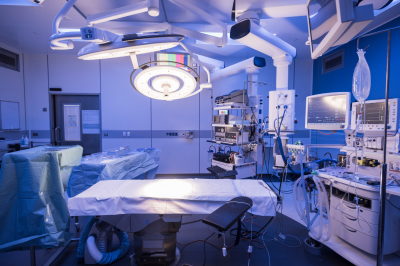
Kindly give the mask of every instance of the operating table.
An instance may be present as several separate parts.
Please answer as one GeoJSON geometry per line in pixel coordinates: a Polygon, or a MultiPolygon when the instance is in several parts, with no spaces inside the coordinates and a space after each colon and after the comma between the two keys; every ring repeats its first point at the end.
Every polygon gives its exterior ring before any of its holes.
{"type": "MultiPolygon", "coordinates": [[[[101,181],[78,195],[68,200],[68,206],[71,216],[96,216],[99,220],[103,221],[120,230],[134,233],[135,256],[139,259],[143,254],[152,254],[158,258],[162,258],[167,265],[175,265],[179,260],[179,252],[176,246],[176,234],[179,230],[183,215],[202,214],[210,214],[229,201],[237,197],[246,197],[251,199],[253,204],[249,212],[255,215],[266,216],[275,216],[276,208],[278,201],[276,194],[268,185],[261,180],[233,180],[229,179],[223,180],[197,179],[160,179],[156,180],[117,180],[101,181]]],[[[96,261],[85,250],[85,263],[93,265],[96,261]]],[[[96,232],[101,234],[97,225],[97,229],[93,227],[91,233],[96,232]]],[[[145,265],[142,260],[140,265],[145,265]]]]}

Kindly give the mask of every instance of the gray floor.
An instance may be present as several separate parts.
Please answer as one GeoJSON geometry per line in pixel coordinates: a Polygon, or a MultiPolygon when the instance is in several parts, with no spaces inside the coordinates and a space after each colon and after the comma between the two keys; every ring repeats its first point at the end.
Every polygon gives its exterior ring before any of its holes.
{"type": "MultiPolygon", "coordinates": [[[[312,255],[306,252],[303,247],[295,248],[286,247],[278,242],[273,240],[265,242],[269,252],[271,265],[322,265],[326,266],[335,265],[353,265],[332,251],[324,247],[325,256],[319,256],[312,255]]],[[[223,257],[221,251],[207,244],[206,247],[206,265],[230,265],[234,266],[238,265],[247,265],[248,259],[247,249],[250,242],[245,241],[241,241],[239,245],[230,249],[227,256],[223,257]]],[[[212,233],[207,226],[201,223],[196,223],[183,226],[177,236],[177,240],[181,245],[199,239],[204,239],[212,233]]],[[[185,247],[182,252],[179,265],[189,264],[195,266],[201,266],[204,262],[204,242],[196,242],[185,247]]],[[[29,265],[29,251],[17,251],[13,252],[0,253],[0,265],[5,266],[29,265]]],[[[297,237],[302,241],[308,237],[307,232],[304,227],[295,221],[283,215],[281,218],[283,225],[283,233],[286,235],[293,235],[297,237]]],[[[71,242],[52,265],[55,266],[83,265],[76,262],[76,256],[77,242],[71,242]]],[[[268,265],[268,252],[263,248],[261,249],[254,246],[250,265],[268,265]]],[[[36,251],[36,261],[38,266],[43,265],[54,253],[58,249],[54,248],[53,249],[41,250],[36,251]]],[[[129,266],[129,254],[133,254],[133,247],[130,252],[120,260],[111,264],[129,266]]],[[[218,239],[216,234],[207,241],[222,246],[223,242],[222,238],[218,239]]],[[[258,217],[253,221],[260,225],[264,225],[269,218],[267,217],[258,217]]],[[[205,216],[196,215],[184,217],[184,222],[200,219],[205,216]]],[[[278,219],[269,227],[268,234],[275,234],[278,219]]],[[[226,240],[228,247],[234,242],[234,237],[229,235],[226,240]]],[[[297,245],[297,241],[288,238],[285,244],[290,245],[297,245]]],[[[178,249],[182,250],[182,246],[178,245],[178,249]]],[[[265,240],[272,238],[266,236],[265,240]]]]}

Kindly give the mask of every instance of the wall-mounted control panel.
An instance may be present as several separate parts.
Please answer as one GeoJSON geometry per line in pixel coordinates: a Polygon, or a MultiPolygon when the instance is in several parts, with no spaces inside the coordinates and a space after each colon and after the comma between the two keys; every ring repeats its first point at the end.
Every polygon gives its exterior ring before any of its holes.
{"type": "Polygon", "coordinates": [[[193,139],[194,137],[194,131],[192,130],[179,130],[181,131],[176,132],[178,131],[172,132],[168,132],[166,133],[166,137],[183,137],[189,139],[193,139]]]}
{"type": "Polygon", "coordinates": [[[279,90],[277,91],[269,91],[269,121],[268,129],[273,130],[278,129],[278,125],[281,125],[281,130],[292,131],[294,130],[295,105],[295,90],[279,90]]]}

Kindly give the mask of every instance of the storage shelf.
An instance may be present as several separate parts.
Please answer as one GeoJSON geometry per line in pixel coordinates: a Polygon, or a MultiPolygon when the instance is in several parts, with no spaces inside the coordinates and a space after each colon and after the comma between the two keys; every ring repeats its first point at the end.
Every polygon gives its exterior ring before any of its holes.
{"type": "MultiPolygon", "coordinates": [[[[230,124],[212,124],[213,127],[239,127],[242,125],[240,124],[234,125],[230,124]]],[[[253,126],[258,124],[245,124],[242,126],[253,126]]]]}
{"type": "Polygon", "coordinates": [[[248,109],[257,108],[255,107],[247,106],[245,107],[226,106],[216,106],[218,107],[214,107],[213,110],[239,110],[248,109]]]}
{"type": "Polygon", "coordinates": [[[213,127],[237,127],[237,125],[227,124],[212,124],[213,127]]]}
{"type": "MultiPolygon", "coordinates": [[[[233,146],[240,146],[241,144],[230,143],[228,142],[213,140],[207,140],[207,142],[220,144],[224,145],[233,146]]],[[[243,145],[247,144],[248,143],[243,143],[243,145]]]]}

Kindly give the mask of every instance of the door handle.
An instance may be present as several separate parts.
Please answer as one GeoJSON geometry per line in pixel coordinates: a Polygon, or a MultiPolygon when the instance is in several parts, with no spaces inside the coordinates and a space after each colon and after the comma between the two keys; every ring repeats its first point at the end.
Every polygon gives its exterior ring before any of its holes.
{"type": "Polygon", "coordinates": [[[355,233],[358,231],[356,230],[355,230],[343,224],[341,224],[347,231],[355,233]]]}
{"type": "Polygon", "coordinates": [[[358,219],[356,218],[355,218],[346,214],[342,212],[342,216],[347,219],[352,221],[356,221],[358,219]]]}
{"type": "Polygon", "coordinates": [[[59,135],[60,129],[61,128],[57,127],[55,129],[55,140],[56,144],[60,142],[59,135]]]}
{"type": "Polygon", "coordinates": [[[343,202],[342,203],[343,205],[350,209],[356,209],[356,206],[354,206],[350,205],[350,206],[346,204],[343,202]]]}

